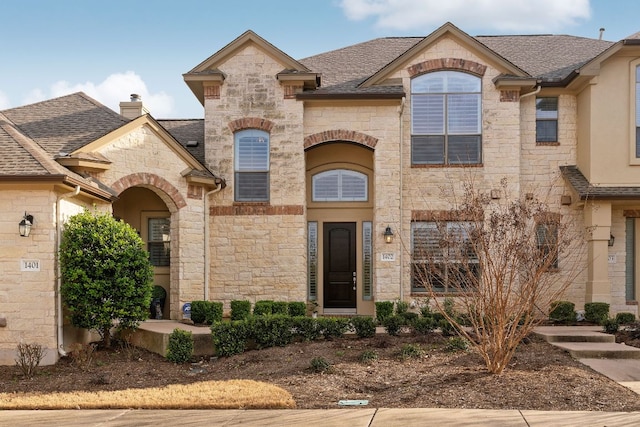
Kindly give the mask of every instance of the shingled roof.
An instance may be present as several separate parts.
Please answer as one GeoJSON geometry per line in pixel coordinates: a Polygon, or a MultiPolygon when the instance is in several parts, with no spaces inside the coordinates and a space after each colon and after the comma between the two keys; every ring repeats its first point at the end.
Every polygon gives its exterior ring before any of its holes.
{"type": "Polygon", "coordinates": [[[603,186],[591,184],[575,165],[560,167],[562,174],[579,196],[580,200],[595,199],[601,200],[616,199],[640,199],[640,187],[622,186],[603,186]]]}
{"type": "MultiPolygon", "coordinates": [[[[479,36],[475,39],[509,62],[520,68],[531,76],[546,82],[555,82],[565,79],[575,70],[614,44],[608,41],[565,35],[517,35],[515,36],[479,36]]],[[[326,94],[369,93],[376,90],[380,93],[394,94],[402,89],[397,86],[382,86],[375,89],[370,87],[361,89],[357,86],[425,38],[422,37],[391,37],[376,39],[302,59],[299,61],[311,70],[322,75],[322,87],[313,93],[319,95],[326,94]]]]}
{"type": "Polygon", "coordinates": [[[160,119],[156,121],[164,128],[188,151],[201,163],[205,166],[204,133],[204,119],[181,119],[177,120],[165,119],[160,119]]]}

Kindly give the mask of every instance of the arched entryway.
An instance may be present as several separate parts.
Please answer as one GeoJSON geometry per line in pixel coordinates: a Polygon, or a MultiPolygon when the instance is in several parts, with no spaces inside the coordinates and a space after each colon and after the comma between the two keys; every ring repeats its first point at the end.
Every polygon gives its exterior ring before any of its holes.
{"type": "Polygon", "coordinates": [[[113,204],[113,213],[114,217],[121,219],[137,230],[144,243],[146,248],[149,252],[154,271],[153,284],[163,288],[165,292],[164,306],[162,312],[162,318],[166,319],[170,318],[170,299],[171,279],[170,275],[171,251],[171,212],[162,198],[151,189],[143,187],[132,187],[125,190],[119,195],[119,199],[113,204]]]}
{"type": "Polygon", "coordinates": [[[322,314],[373,314],[373,272],[372,242],[374,194],[373,179],[374,152],[369,146],[345,141],[332,141],[308,146],[305,158],[306,163],[309,279],[309,299],[316,300],[322,314]]]}

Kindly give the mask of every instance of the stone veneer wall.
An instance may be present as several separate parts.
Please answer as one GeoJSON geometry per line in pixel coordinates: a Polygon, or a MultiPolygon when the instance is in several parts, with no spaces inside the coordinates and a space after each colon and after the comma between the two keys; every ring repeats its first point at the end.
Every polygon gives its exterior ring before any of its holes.
{"type": "Polygon", "coordinates": [[[181,173],[188,165],[180,160],[175,153],[149,126],[142,126],[101,149],[100,152],[112,161],[112,167],[98,176],[101,180],[120,192],[134,186],[141,186],[153,190],[165,203],[171,214],[171,247],[170,286],[169,295],[172,319],[181,319],[181,309],[184,302],[204,299],[204,210],[203,189],[197,190],[182,177],[181,173]]]}
{"type": "Polygon", "coordinates": [[[227,75],[218,94],[205,96],[205,121],[206,157],[209,167],[227,181],[227,187],[212,197],[209,215],[211,240],[210,299],[225,302],[225,310],[229,310],[229,301],[236,299],[248,299],[253,302],[262,299],[306,301],[306,252],[305,175],[302,125],[303,105],[285,94],[285,90],[275,77],[284,67],[251,43],[244,50],[215,66],[227,75]],[[245,127],[265,129],[270,133],[270,198],[268,203],[234,203],[234,132],[245,127]]]}

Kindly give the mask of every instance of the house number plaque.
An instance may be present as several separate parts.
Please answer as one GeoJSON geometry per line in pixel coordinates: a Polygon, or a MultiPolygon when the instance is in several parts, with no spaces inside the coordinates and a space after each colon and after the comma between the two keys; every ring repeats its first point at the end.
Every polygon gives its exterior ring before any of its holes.
{"type": "Polygon", "coordinates": [[[21,271],[26,272],[39,272],[40,270],[40,260],[26,259],[21,259],[20,261],[21,267],[21,271]]]}
{"type": "Polygon", "coordinates": [[[395,261],[396,258],[395,253],[381,253],[381,261],[386,262],[391,262],[395,261]]]}

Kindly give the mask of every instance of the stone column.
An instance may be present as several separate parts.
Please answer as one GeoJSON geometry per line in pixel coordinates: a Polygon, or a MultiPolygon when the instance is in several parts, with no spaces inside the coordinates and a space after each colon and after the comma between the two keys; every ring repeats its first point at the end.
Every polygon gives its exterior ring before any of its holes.
{"type": "Polygon", "coordinates": [[[600,201],[596,202],[587,203],[585,207],[585,225],[588,231],[587,235],[588,255],[588,274],[586,288],[585,302],[602,302],[611,303],[611,284],[608,275],[608,242],[610,237],[611,219],[611,203],[600,201]]]}

